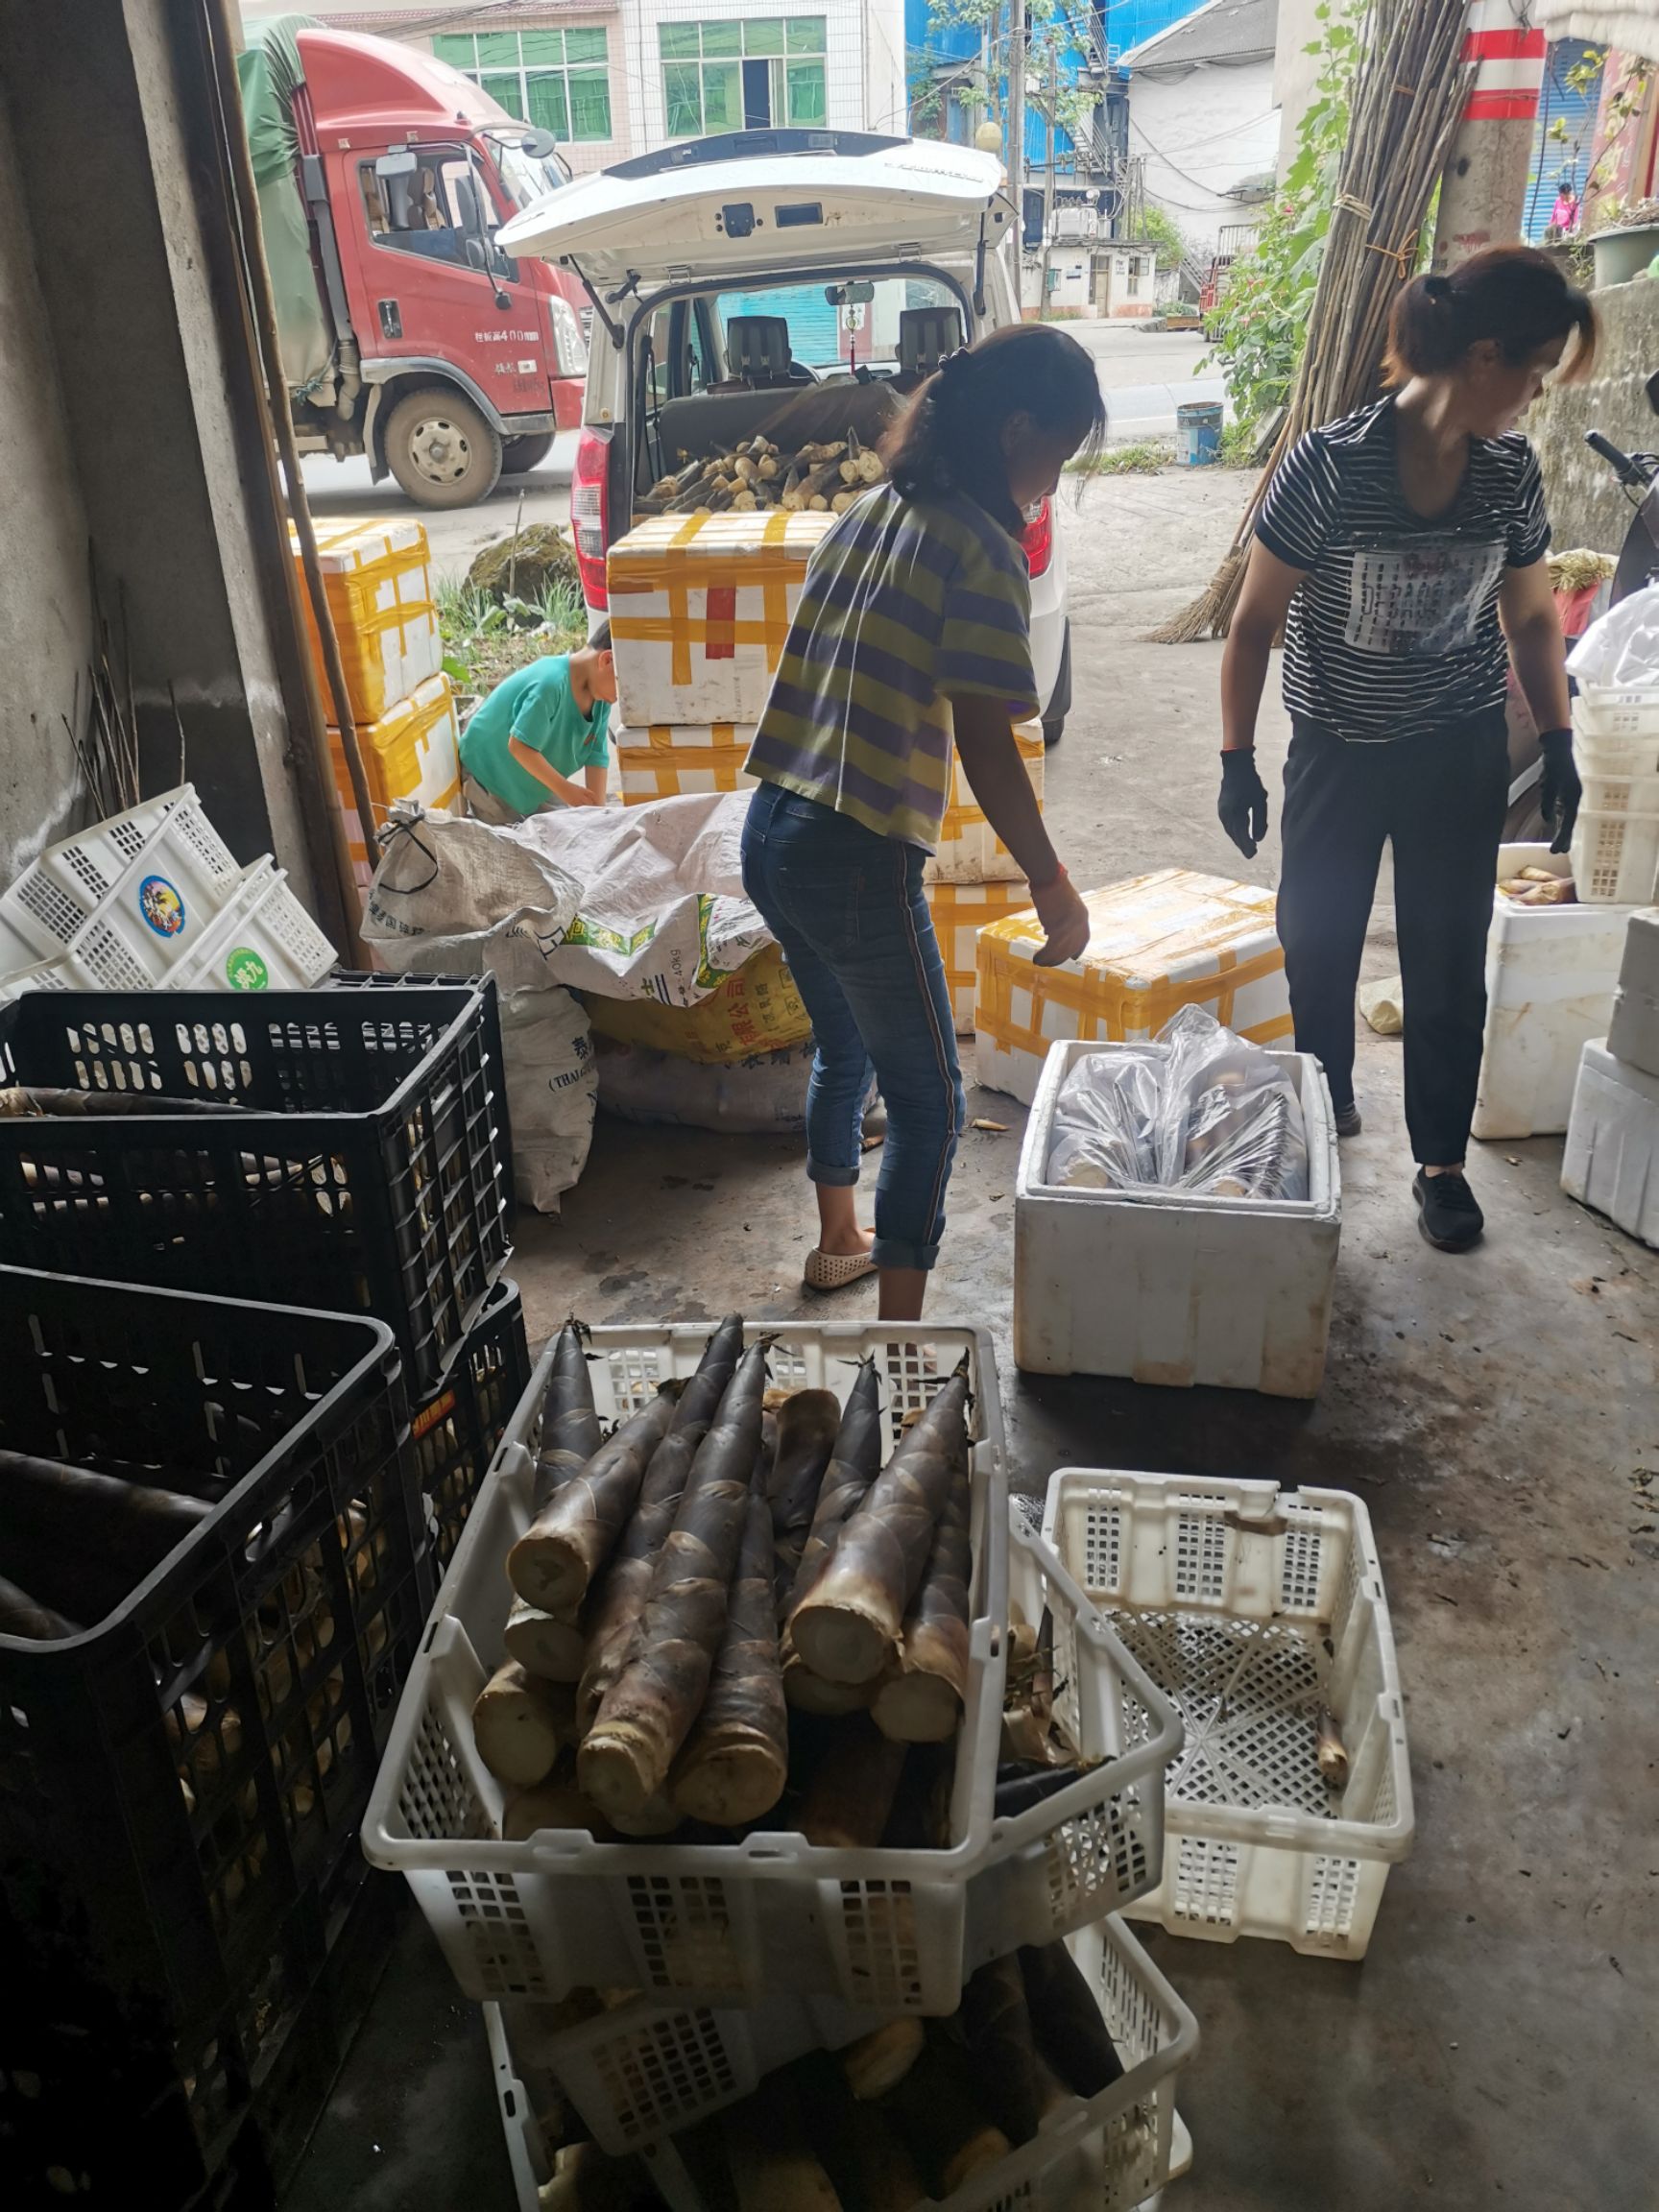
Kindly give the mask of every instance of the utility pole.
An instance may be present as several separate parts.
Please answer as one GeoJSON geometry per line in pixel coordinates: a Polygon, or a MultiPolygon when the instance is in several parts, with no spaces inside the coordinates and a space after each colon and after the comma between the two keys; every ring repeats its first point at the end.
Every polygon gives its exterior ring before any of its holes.
{"type": "Polygon", "coordinates": [[[1523,9],[1509,0],[1470,0],[1462,57],[1477,69],[1442,179],[1434,242],[1433,268],[1438,273],[1454,267],[1489,246],[1512,244],[1520,240],[1546,48],[1546,33],[1527,26],[1523,9]]]}
{"type": "Polygon", "coordinates": [[[1010,0],[1007,60],[1008,92],[1006,106],[1007,134],[1006,169],[1010,193],[1016,208],[1022,252],[1024,165],[1026,28],[1025,0],[1010,0]]]}
{"type": "Polygon", "coordinates": [[[1046,134],[1046,157],[1044,201],[1044,221],[1039,306],[1040,317],[1048,311],[1056,177],[1056,114],[1058,81],[1057,43],[1050,37],[1048,51],[1046,134]]]}

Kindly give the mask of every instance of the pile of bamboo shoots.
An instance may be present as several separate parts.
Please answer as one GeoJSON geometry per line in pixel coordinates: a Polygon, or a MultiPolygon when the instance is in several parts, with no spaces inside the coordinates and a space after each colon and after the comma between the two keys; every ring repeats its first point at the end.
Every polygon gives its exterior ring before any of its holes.
{"type": "MultiPolygon", "coordinates": [[[[948,2020],[895,2019],[833,2056],[818,2053],[767,2076],[756,2093],[678,2138],[688,2164],[709,2180],[708,2198],[746,2212],[904,2212],[925,2200],[945,2199],[985,2176],[1077,2099],[1093,2099],[1124,2074],[1095,1996],[1063,1942],[1012,1954],[981,1968],[967,1984],[959,2011],[948,2020]]],[[[560,2151],[541,2199],[543,2212],[628,2212],[659,2202],[638,2161],[608,2158],[589,2143],[560,2151]]]]}
{"type": "Polygon", "coordinates": [[[883,1466],[879,1380],[873,1361],[862,1364],[843,1410],[831,1392],[769,1390],[765,1342],[744,1349],[742,1317],[733,1314],[711,1335],[697,1369],[601,1437],[580,1324],[568,1324],[554,1349],[533,1499],[535,1519],[505,1560],[512,1596],[500,1664],[474,1704],[474,1743],[481,1762],[509,1791],[502,1831],[515,1839],[547,1827],[581,1827],[597,1837],[665,1837],[686,1824],[727,1831],[781,1822],[830,1847],[945,1842],[946,1753],[962,1719],[969,1674],[970,1492],[967,1365],[941,1384],[883,1466]]]}
{"type": "Polygon", "coordinates": [[[785,512],[845,512],[862,493],[882,480],[885,470],[876,449],[861,444],[855,429],[849,426],[843,439],[809,442],[789,452],[761,435],[729,451],[699,462],[682,453],[682,469],[659,480],[636,504],[637,515],[691,515],[780,509],[785,512]]]}

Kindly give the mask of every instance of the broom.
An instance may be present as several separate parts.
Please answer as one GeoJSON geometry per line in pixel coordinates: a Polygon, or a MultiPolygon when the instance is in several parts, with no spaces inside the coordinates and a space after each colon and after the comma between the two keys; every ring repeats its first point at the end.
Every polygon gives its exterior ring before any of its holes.
{"type": "Polygon", "coordinates": [[[1301,362],[1288,408],[1230,548],[1203,593],[1173,618],[1149,634],[1149,642],[1183,643],[1225,636],[1238,596],[1255,524],[1279,464],[1307,430],[1352,413],[1377,395],[1394,296],[1413,273],[1420,235],[1473,80],[1474,66],[1460,61],[1466,12],[1464,0],[1372,0],[1366,43],[1356,75],[1348,135],[1301,362]]]}

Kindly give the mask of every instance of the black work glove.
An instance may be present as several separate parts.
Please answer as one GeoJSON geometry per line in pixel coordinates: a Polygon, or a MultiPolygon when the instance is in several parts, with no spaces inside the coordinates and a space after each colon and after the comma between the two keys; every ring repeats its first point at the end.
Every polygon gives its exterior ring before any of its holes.
{"type": "Polygon", "coordinates": [[[1268,795],[1256,768],[1253,748],[1240,748],[1221,753],[1222,781],[1217,808],[1218,818],[1230,838],[1246,857],[1255,857],[1259,843],[1266,838],[1268,824],[1268,795]]]}
{"type": "Polygon", "coordinates": [[[1541,733],[1543,766],[1540,786],[1540,805],[1546,827],[1553,831],[1551,852],[1561,854],[1569,850],[1582,795],[1582,786],[1574,759],[1571,729],[1557,729],[1541,733]]]}

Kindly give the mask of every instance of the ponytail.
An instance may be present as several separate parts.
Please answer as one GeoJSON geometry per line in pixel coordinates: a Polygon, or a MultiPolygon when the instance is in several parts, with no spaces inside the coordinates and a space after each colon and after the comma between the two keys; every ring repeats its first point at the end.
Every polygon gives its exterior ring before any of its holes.
{"type": "Polygon", "coordinates": [[[950,355],[914,395],[882,445],[882,455],[893,486],[907,499],[925,500],[961,492],[974,498],[1013,537],[1024,526],[1009,493],[1001,439],[1007,421],[1022,413],[1040,432],[1093,454],[1104,438],[1105,411],[1094,360],[1076,340],[1050,325],[1011,325],[950,355]]]}
{"type": "Polygon", "coordinates": [[[1577,340],[1560,381],[1576,383],[1590,372],[1597,347],[1598,321],[1590,299],[1572,283],[1549,255],[1528,248],[1493,248],[1474,256],[1446,275],[1421,276],[1406,286],[1393,304],[1384,367],[1387,382],[1399,386],[1414,375],[1431,375],[1454,371],[1475,344],[1495,342],[1506,363],[1517,367],[1552,342],[1575,335],[1577,340]]]}

